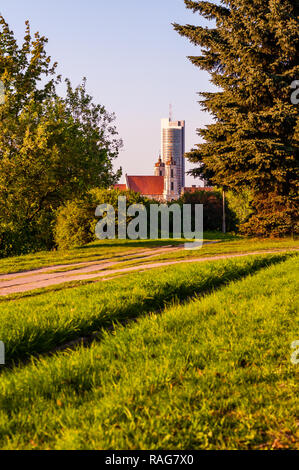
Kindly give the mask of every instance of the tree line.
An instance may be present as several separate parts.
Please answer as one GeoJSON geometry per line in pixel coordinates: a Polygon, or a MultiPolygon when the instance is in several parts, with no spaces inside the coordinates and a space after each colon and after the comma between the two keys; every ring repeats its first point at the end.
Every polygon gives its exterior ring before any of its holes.
{"type": "MultiPolygon", "coordinates": [[[[291,98],[294,82],[299,76],[299,5],[297,0],[243,0],[199,1],[185,0],[186,7],[201,17],[211,22],[211,27],[173,24],[174,30],[198,46],[199,54],[189,58],[194,65],[207,72],[216,88],[214,92],[200,91],[201,106],[213,116],[213,123],[197,131],[203,141],[186,155],[194,165],[191,175],[203,178],[211,184],[224,190],[230,197],[228,225],[230,229],[240,229],[244,234],[266,236],[283,236],[298,233],[298,202],[299,104],[291,98]]],[[[5,93],[0,108],[0,257],[52,248],[62,243],[61,236],[64,232],[63,222],[68,220],[67,211],[73,208],[80,220],[86,200],[91,208],[104,196],[95,197],[93,191],[109,189],[120,179],[121,169],[114,171],[113,164],[119,153],[122,143],[115,126],[115,115],[107,111],[104,105],[96,104],[86,90],[86,78],[74,88],[69,78],[65,80],[65,96],[59,96],[58,87],[63,80],[57,71],[57,65],[46,52],[47,39],[36,32],[33,36],[27,20],[24,38],[20,46],[5,19],[0,14],[0,82],[5,93]]],[[[206,202],[206,220],[207,228],[217,228],[221,222],[221,201],[218,193],[213,202],[206,202]]],[[[197,195],[197,201],[204,201],[205,195],[197,195]]],[[[105,193],[108,199],[116,197],[111,193],[105,193]]]]}

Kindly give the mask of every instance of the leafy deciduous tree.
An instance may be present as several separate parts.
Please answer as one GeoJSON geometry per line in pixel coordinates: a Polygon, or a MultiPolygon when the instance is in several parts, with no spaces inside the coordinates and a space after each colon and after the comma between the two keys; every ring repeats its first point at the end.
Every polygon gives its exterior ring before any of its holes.
{"type": "Polygon", "coordinates": [[[66,80],[67,89],[65,99],[56,95],[56,85],[62,80],[56,73],[56,64],[51,64],[51,58],[47,56],[45,49],[47,39],[36,33],[33,40],[31,36],[29,22],[26,22],[26,32],[23,43],[20,48],[4,18],[0,16],[0,79],[5,85],[5,102],[0,107],[0,251],[3,255],[23,252],[53,246],[52,226],[56,209],[66,201],[80,196],[94,187],[108,187],[119,179],[121,171],[113,172],[113,160],[117,157],[121,143],[114,125],[114,115],[107,112],[104,106],[94,104],[92,98],[86,91],[86,80],[76,88],[72,88],[70,81],[66,80]]]}

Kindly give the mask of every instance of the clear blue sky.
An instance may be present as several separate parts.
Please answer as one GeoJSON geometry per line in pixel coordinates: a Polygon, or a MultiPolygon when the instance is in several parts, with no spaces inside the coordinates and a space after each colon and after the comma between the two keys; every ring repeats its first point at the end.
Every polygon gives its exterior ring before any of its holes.
{"type": "MultiPolygon", "coordinates": [[[[29,18],[33,32],[38,31],[49,38],[47,50],[54,60],[59,63],[59,73],[70,78],[74,86],[86,75],[88,92],[94,97],[96,102],[104,104],[108,111],[116,112],[118,132],[124,141],[124,147],[115,166],[123,166],[123,173],[134,174],[153,174],[153,167],[160,149],[160,119],[169,115],[169,103],[173,103],[173,118],[186,121],[186,151],[199,141],[195,130],[211,121],[210,116],[202,111],[197,101],[197,91],[213,90],[209,80],[209,75],[194,67],[185,56],[199,54],[200,50],[192,45],[173,30],[172,22],[207,25],[199,16],[186,9],[183,0],[42,0],[2,0],[0,10],[19,40],[23,37],[25,20],[29,18]]],[[[187,184],[198,183],[188,176],[187,184]]],[[[187,169],[192,167],[187,162],[187,169]]]]}

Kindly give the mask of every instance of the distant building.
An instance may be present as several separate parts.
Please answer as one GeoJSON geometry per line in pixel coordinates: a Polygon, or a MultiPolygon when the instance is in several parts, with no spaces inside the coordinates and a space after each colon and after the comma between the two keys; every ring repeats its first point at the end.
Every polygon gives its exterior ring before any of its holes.
{"type": "Polygon", "coordinates": [[[176,173],[177,189],[179,194],[185,185],[185,161],[184,157],[185,151],[185,121],[173,121],[169,118],[170,119],[161,119],[161,154],[162,162],[165,164],[172,161],[172,162],[176,167],[176,173]]]}
{"type": "Polygon", "coordinates": [[[180,196],[186,192],[192,192],[200,190],[210,191],[213,188],[191,186],[192,188],[185,187],[185,121],[172,121],[169,119],[161,119],[161,153],[154,168],[154,176],[132,176],[126,175],[126,184],[116,184],[115,187],[121,190],[132,190],[139,193],[148,198],[157,200],[161,202],[176,200],[180,198],[180,196]]]}

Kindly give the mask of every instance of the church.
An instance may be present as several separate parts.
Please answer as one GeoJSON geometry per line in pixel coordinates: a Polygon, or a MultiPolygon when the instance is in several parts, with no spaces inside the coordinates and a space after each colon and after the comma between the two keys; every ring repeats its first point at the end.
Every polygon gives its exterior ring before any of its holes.
{"type": "Polygon", "coordinates": [[[172,121],[170,116],[169,119],[161,119],[161,153],[155,166],[153,176],[133,176],[125,175],[126,183],[115,185],[115,188],[123,190],[131,190],[140,193],[145,197],[156,200],[160,202],[168,202],[179,199],[185,192],[193,192],[203,190],[208,191],[213,188],[191,186],[185,187],[185,121],[172,121]]]}

